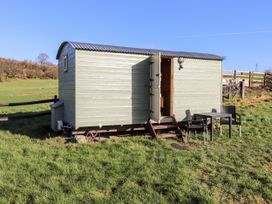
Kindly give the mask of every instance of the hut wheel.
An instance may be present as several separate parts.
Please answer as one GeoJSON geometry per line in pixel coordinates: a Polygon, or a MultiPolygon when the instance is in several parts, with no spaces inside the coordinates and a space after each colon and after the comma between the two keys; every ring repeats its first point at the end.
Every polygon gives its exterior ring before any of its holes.
{"type": "Polygon", "coordinates": [[[97,137],[98,136],[98,132],[94,130],[91,130],[87,132],[86,137],[91,140],[94,140],[96,136],[97,137]]]}

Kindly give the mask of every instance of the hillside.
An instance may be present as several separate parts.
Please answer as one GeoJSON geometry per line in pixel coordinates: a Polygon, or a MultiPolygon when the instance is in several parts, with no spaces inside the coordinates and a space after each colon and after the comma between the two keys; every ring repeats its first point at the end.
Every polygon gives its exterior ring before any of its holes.
{"type": "Polygon", "coordinates": [[[8,79],[12,79],[16,78],[17,79],[32,79],[36,78],[41,79],[57,79],[58,75],[57,66],[53,64],[38,64],[34,62],[30,61],[19,61],[10,59],[0,58],[0,82],[5,81],[8,79]]]}
{"type": "MultiPolygon", "coordinates": [[[[217,130],[213,142],[203,145],[201,134],[190,138],[191,149],[187,150],[179,150],[172,148],[171,144],[178,142],[172,139],[156,141],[150,137],[124,137],[100,143],[80,144],[73,143],[66,137],[49,135],[50,116],[44,116],[40,117],[0,123],[0,203],[265,203],[272,203],[272,142],[271,138],[272,126],[272,107],[271,92],[264,92],[257,95],[252,92],[239,102],[228,102],[236,105],[242,117],[243,127],[243,136],[239,137],[237,128],[233,128],[233,138],[229,139],[225,128],[222,137],[217,130]]],[[[0,83],[0,103],[17,102],[50,98],[57,93],[57,80],[9,80],[9,82],[0,83]]],[[[48,103],[28,106],[14,107],[0,107],[0,114],[20,112],[37,112],[49,109],[48,103]]]]}

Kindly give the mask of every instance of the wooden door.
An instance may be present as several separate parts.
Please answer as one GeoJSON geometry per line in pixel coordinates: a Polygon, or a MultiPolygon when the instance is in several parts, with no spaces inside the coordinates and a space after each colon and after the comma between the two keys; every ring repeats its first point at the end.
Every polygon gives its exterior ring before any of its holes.
{"type": "Polygon", "coordinates": [[[151,56],[151,63],[150,68],[151,66],[150,75],[151,86],[150,91],[150,115],[151,119],[155,121],[160,122],[161,110],[160,112],[161,106],[161,99],[160,101],[161,95],[161,87],[160,89],[161,83],[161,53],[159,53],[151,56]]]}

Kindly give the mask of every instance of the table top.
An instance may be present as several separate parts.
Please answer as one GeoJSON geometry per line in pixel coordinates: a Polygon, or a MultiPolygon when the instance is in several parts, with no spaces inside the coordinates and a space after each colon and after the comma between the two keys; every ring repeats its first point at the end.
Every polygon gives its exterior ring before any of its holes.
{"type": "Polygon", "coordinates": [[[208,112],[204,113],[196,113],[193,115],[198,116],[202,116],[206,117],[219,118],[232,117],[232,114],[228,113],[224,113],[212,112],[208,112]]]}

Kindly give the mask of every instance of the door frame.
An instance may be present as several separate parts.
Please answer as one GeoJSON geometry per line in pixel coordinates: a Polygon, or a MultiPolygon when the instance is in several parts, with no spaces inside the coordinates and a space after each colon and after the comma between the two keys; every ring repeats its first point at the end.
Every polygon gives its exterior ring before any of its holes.
{"type": "Polygon", "coordinates": [[[169,59],[171,60],[170,73],[170,116],[173,116],[174,115],[173,111],[174,99],[174,58],[169,59]]]}
{"type": "MultiPolygon", "coordinates": [[[[169,59],[170,61],[169,73],[170,75],[170,84],[169,88],[170,94],[170,102],[169,100],[170,106],[169,116],[162,116],[161,111],[160,114],[161,119],[165,118],[166,117],[172,116],[174,115],[173,111],[174,99],[174,57],[165,57],[161,56],[161,62],[163,58],[164,59],[169,59]]],[[[160,96],[161,98],[161,95],[160,96]]]]}

